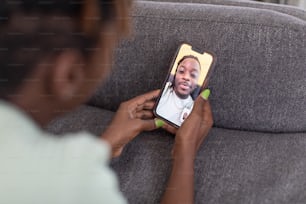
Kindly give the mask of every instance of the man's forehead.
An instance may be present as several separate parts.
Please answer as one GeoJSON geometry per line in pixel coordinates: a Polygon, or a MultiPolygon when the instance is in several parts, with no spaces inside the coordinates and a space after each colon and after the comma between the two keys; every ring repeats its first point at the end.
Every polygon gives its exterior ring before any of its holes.
{"type": "Polygon", "coordinates": [[[191,69],[196,71],[200,71],[200,65],[198,61],[192,58],[187,58],[185,59],[184,59],[182,63],[180,65],[185,67],[187,68],[191,68],[191,69]]]}

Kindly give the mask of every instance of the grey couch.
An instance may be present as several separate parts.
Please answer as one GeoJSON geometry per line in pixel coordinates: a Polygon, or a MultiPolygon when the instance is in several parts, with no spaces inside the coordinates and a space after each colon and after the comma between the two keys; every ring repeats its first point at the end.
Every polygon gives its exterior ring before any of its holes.
{"type": "MultiPolygon", "coordinates": [[[[306,39],[306,30],[305,11],[295,8],[254,2],[231,5],[227,2],[215,4],[211,0],[191,1],[194,3],[137,1],[132,15],[134,22],[134,35],[128,40],[121,42],[115,54],[114,71],[108,79],[96,92],[89,102],[74,112],[52,122],[47,128],[51,132],[59,134],[72,131],[85,130],[99,136],[107,125],[120,103],[135,96],[154,89],[160,88],[165,77],[172,58],[178,46],[183,42],[187,42],[199,49],[212,50],[218,57],[216,66],[209,84],[212,93],[210,99],[213,111],[214,125],[207,140],[201,147],[196,160],[195,171],[195,203],[215,204],[274,203],[306,203],[306,39]]],[[[112,161],[111,165],[118,175],[121,189],[130,203],[159,203],[166,186],[167,179],[170,173],[171,163],[170,153],[174,137],[163,130],[142,133],[126,147],[120,157],[112,161]]]]}

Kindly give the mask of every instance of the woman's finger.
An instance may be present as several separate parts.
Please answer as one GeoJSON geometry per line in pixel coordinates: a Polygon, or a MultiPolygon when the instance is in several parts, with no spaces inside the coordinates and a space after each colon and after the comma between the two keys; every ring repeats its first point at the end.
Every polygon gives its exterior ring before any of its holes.
{"type": "Polygon", "coordinates": [[[178,129],[172,126],[160,119],[156,118],[155,121],[155,123],[158,128],[162,128],[169,132],[173,134],[176,134],[177,130],[178,129]]]}
{"type": "Polygon", "coordinates": [[[154,130],[158,128],[156,125],[155,120],[141,120],[141,124],[142,130],[146,131],[150,131],[154,130]]]}
{"type": "Polygon", "coordinates": [[[142,95],[136,97],[130,100],[131,103],[140,104],[140,105],[143,104],[148,101],[151,101],[157,98],[160,92],[159,88],[158,90],[155,90],[142,95]]]}
{"type": "Polygon", "coordinates": [[[166,123],[162,126],[162,128],[171,133],[175,135],[177,131],[177,128],[174,127],[166,123]]]}
{"type": "Polygon", "coordinates": [[[135,113],[135,118],[147,120],[145,119],[153,119],[154,117],[154,113],[153,115],[152,111],[144,110],[140,111],[139,111],[135,113]]]}
{"type": "Polygon", "coordinates": [[[149,102],[145,102],[144,104],[139,105],[136,107],[136,111],[148,110],[152,110],[154,108],[155,102],[153,101],[147,101],[149,102]]]}

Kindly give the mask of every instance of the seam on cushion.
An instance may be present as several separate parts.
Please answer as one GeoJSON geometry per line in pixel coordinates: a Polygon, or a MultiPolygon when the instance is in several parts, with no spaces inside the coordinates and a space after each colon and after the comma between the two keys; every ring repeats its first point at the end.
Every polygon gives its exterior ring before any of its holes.
{"type": "Polygon", "coordinates": [[[297,14],[306,17],[306,13],[305,10],[295,6],[282,4],[269,3],[265,2],[255,2],[249,1],[243,2],[239,2],[239,4],[235,4],[238,2],[233,3],[229,3],[209,2],[185,2],[165,1],[160,1],[162,2],[154,1],[146,1],[140,0],[136,3],[147,4],[176,4],[197,5],[195,4],[202,5],[214,6],[231,7],[237,7],[251,9],[256,9],[272,11],[285,14],[288,15],[292,15],[292,16],[300,19],[305,21],[304,17],[303,19],[293,14],[297,14]]]}
{"type": "Polygon", "coordinates": [[[295,134],[306,133],[306,129],[299,128],[299,130],[286,130],[280,131],[278,127],[278,129],[267,130],[266,128],[259,128],[255,129],[249,128],[231,127],[219,125],[215,125],[211,128],[223,129],[237,131],[260,133],[277,134],[295,134]]]}
{"type": "Polygon", "coordinates": [[[148,18],[155,19],[162,19],[173,20],[188,21],[201,21],[211,23],[228,24],[244,25],[248,25],[262,27],[274,28],[278,28],[286,30],[291,29],[300,29],[305,31],[306,33],[306,25],[305,23],[305,27],[302,25],[300,25],[304,27],[300,28],[295,27],[288,23],[288,26],[276,26],[278,25],[273,26],[264,24],[248,23],[244,23],[231,21],[217,21],[211,20],[209,21],[205,19],[206,20],[195,18],[191,19],[181,18],[175,18],[152,16],[134,15],[131,16],[134,17],[148,18]]]}
{"type": "Polygon", "coordinates": [[[270,11],[275,12],[297,18],[299,20],[301,20],[306,21],[306,12],[304,12],[304,10],[297,8],[299,7],[293,8],[289,7],[289,10],[283,9],[282,9],[283,7],[282,6],[274,7],[279,4],[276,4],[269,8],[263,6],[255,7],[256,5],[253,7],[253,5],[249,6],[250,5],[239,5],[221,4],[216,4],[204,3],[204,2],[200,4],[212,5],[221,6],[226,6],[238,8],[242,8],[266,10],[272,12],[270,11]],[[293,10],[294,9],[296,10],[293,10]]]}

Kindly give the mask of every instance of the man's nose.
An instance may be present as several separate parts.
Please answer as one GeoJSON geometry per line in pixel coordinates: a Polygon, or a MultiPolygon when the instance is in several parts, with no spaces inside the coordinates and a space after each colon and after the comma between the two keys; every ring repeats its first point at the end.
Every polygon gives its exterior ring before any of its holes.
{"type": "Polygon", "coordinates": [[[190,75],[188,73],[184,73],[183,77],[184,79],[189,81],[190,79],[190,75]]]}

